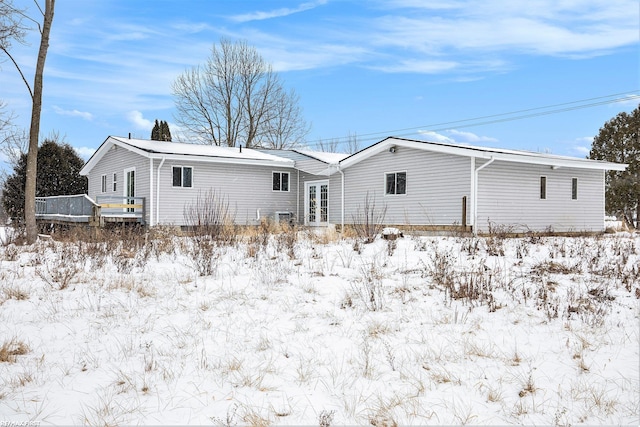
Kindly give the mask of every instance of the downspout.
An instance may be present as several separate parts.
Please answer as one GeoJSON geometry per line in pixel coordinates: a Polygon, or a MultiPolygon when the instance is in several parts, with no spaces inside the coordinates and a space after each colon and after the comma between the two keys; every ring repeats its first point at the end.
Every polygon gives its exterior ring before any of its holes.
{"type": "Polygon", "coordinates": [[[296,222],[297,220],[299,225],[299,217],[300,219],[299,212],[299,205],[300,200],[299,196],[300,190],[300,178],[299,180],[300,175],[300,171],[301,170],[297,169],[297,186],[296,205],[296,222]]]}
{"type": "Polygon", "coordinates": [[[344,174],[340,167],[340,165],[337,165],[337,170],[341,175],[341,233],[344,234],[344,228],[345,224],[344,219],[344,206],[345,196],[344,191],[345,185],[344,174]]]}
{"type": "Polygon", "coordinates": [[[149,202],[148,207],[149,205],[149,227],[153,227],[154,223],[153,224],[154,218],[154,210],[153,187],[153,163],[154,159],[150,157],[150,185],[149,202]]]}
{"type": "Polygon", "coordinates": [[[478,235],[478,216],[477,211],[478,203],[477,199],[478,189],[478,185],[479,171],[483,169],[493,163],[495,159],[492,156],[489,161],[474,170],[474,174],[473,197],[473,235],[476,236],[478,235]]]}
{"type": "Polygon", "coordinates": [[[157,205],[156,216],[156,225],[159,224],[160,204],[160,171],[166,159],[167,158],[163,157],[158,167],[157,172],[157,176],[156,201],[157,205]]]}

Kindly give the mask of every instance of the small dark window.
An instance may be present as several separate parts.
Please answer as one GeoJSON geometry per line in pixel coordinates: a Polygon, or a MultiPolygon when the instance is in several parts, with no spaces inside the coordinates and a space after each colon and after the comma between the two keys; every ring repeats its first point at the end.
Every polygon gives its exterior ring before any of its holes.
{"type": "Polygon", "coordinates": [[[116,192],[117,188],[117,173],[114,173],[113,176],[113,192],[116,192]]]}
{"type": "Polygon", "coordinates": [[[545,200],[546,198],[546,178],[545,176],[541,176],[540,179],[540,199],[545,200]]]}
{"type": "Polygon", "coordinates": [[[385,192],[387,195],[400,194],[406,194],[406,172],[399,172],[397,173],[392,173],[386,174],[386,187],[385,192]]]}
{"type": "Polygon", "coordinates": [[[107,192],[107,177],[106,175],[102,175],[101,178],[101,192],[103,193],[107,192]]]}
{"type": "Polygon", "coordinates": [[[272,179],[272,191],[278,191],[289,192],[289,172],[273,172],[272,179]]]}
{"type": "Polygon", "coordinates": [[[173,167],[173,186],[176,187],[181,187],[182,185],[182,168],[180,167],[173,167]]]}
{"type": "Polygon", "coordinates": [[[183,167],[183,173],[182,186],[185,187],[192,187],[192,168],[190,167],[183,167]]]}
{"type": "Polygon", "coordinates": [[[192,187],[192,167],[187,167],[173,166],[173,173],[172,182],[174,187],[185,187],[189,188],[192,187]]]}
{"type": "Polygon", "coordinates": [[[577,200],[578,198],[578,178],[572,178],[572,183],[571,196],[572,200],[577,200]]]}

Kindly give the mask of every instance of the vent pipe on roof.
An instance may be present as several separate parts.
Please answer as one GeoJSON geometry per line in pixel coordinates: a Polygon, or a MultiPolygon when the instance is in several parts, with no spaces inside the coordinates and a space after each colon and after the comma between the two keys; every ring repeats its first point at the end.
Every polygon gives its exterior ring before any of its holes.
{"type": "Polygon", "coordinates": [[[128,139],[131,139],[131,134],[129,131],[128,135],[128,139]]]}
{"type": "Polygon", "coordinates": [[[242,145],[239,145],[239,152],[242,153],[242,145]]]}

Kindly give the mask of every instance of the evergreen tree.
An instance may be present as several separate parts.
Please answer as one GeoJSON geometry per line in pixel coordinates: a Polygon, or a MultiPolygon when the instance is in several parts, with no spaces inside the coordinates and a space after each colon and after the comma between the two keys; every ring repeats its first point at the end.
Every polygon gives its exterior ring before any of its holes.
{"type": "Polygon", "coordinates": [[[172,139],[171,134],[168,123],[165,121],[161,121],[160,128],[160,139],[163,141],[169,141],[169,143],[172,139]]]}
{"type": "Polygon", "coordinates": [[[161,140],[160,137],[160,126],[158,121],[156,118],[154,126],[151,132],[151,140],[161,140]]]}
{"type": "Polygon", "coordinates": [[[165,121],[161,121],[159,122],[156,118],[154,126],[151,133],[151,140],[164,141],[171,141],[171,135],[168,123],[165,121]]]}
{"type": "Polygon", "coordinates": [[[612,213],[623,216],[629,224],[633,224],[634,211],[636,218],[636,228],[640,228],[638,221],[640,221],[640,105],[630,113],[622,112],[612,119],[606,122],[594,139],[589,156],[590,159],[629,164],[625,171],[607,171],[605,176],[606,190],[606,211],[612,213]]]}
{"type": "MultiPolygon", "coordinates": [[[[67,144],[60,144],[51,140],[45,140],[39,149],[37,158],[38,166],[36,180],[36,197],[62,195],[87,194],[87,182],[86,177],[79,175],[80,171],[84,165],[84,161],[78,156],[73,148],[67,144]]],[[[10,217],[24,219],[24,206],[27,160],[27,154],[22,154],[14,169],[13,174],[6,179],[2,191],[2,203],[6,212],[10,217]]]]}

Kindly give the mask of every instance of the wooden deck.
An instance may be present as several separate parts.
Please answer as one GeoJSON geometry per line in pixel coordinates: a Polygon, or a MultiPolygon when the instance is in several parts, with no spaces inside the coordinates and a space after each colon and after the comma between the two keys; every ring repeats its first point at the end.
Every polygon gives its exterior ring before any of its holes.
{"type": "Polygon", "coordinates": [[[90,226],[104,226],[108,223],[139,223],[145,226],[145,197],[129,197],[99,196],[95,201],[86,195],[81,195],[69,195],[42,197],[36,197],[36,220],[41,223],[70,224],[86,224],[90,226]]]}

